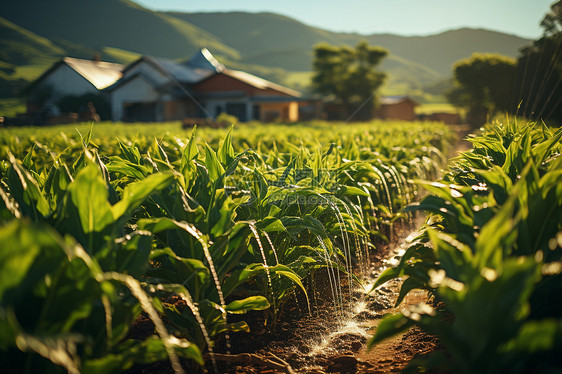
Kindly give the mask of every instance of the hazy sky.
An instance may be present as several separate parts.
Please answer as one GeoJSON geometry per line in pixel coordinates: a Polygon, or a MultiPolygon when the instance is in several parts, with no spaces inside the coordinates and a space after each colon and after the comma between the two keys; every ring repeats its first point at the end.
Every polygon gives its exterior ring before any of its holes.
{"type": "Polygon", "coordinates": [[[190,12],[240,11],[258,12],[265,11],[283,14],[299,20],[307,24],[335,31],[356,32],[364,34],[385,32],[406,35],[424,35],[461,27],[481,27],[533,38],[540,36],[541,32],[539,25],[540,21],[554,0],[383,0],[286,0],[282,1],[250,0],[208,0],[204,1],[182,0],[133,0],[151,9],[160,10],[174,10],[190,12]]]}

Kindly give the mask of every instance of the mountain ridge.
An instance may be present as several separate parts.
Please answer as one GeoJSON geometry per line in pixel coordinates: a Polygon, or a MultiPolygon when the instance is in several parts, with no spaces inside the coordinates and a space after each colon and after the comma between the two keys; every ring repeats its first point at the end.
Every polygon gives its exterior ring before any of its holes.
{"type": "MultiPolygon", "coordinates": [[[[517,36],[484,29],[461,28],[424,36],[404,36],[387,33],[364,35],[356,33],[340,33],[311,26],[287,16],[269,12],[209,12],[203,13],[159,12],[148,9],[129,0],[98,0],[94,2],[70,0],[20,0],[5,4],[0,9],[0,15],[5,21],[0,26],[9,29],[13,40],[0,35],[0,43],[4,41],[5,51],[0,56],[0,64],[13,66],[48,64],[64,55],[81,58],[91,58],[96,55],[109,61],[125,63],[143,54],[174,59],[185,59],[202,47],[206,47],[221,60],[232,66],[283,84],[292,80],[290,76],[306,76],[312,70],[313,46],[322,42],[338,45],[354,45],[363,40],[389,49],[390,53],[380,66],[388,72],[390,82],[406,89],[417,89],[451,76],[451,64],[476,52],[492,52],[515,56],[519,48],[531,41],[517,36]],[[9,60],[22,51],[26,53],[21,61],[9,60]]],[[[303,81],[298,84],[302,89],[307,83],[303,81]]],[[[28,76],[28,81],[36,76],[28,76]]]]}
{"type": "Polygon", "coordinates": [[[199,12],[195,13],[167,12],[171,15],[211,32],[221,40],[239,50],[243,56],[262,55],[268,52],[267,46],[274,45],[269,50],[273,52],[280,50],[309,51],[308,58],[302,57],[298,66],[286,64],[282,64],[282,58],[277,65],[270,66],[292,70],[302,70],[306,65],[310,69],[312,57],[312,49],[314,45],[323,42],[338,45],[353,45],[365,39],[371,44],[385,47],[393,54],[422,64],[444,76],[450,75],[451,64],[460,59],[468,57],[475,52],[493,52],[515,57],[519,49],[531,41],[514,35],[478,28],[464,28],[449,30],[427,36],[404,36],[387,33],[364,35],[356,33],[339,33],[317,28],[285,16],[267,12],[254,13],[244,12],[199,12]],[[489,41],[493,39],[493,46],[489,41]]]}

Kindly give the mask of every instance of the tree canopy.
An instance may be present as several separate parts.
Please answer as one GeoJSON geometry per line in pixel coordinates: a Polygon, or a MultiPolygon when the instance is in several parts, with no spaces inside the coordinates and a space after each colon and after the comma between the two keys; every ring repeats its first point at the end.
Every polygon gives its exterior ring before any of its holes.
{"type": "Polygon", "coordinates": [[[562,119],[562,0],[558,0],[552,4],[540,24],[543,29],[543,36],[528,46],[522,49],[517,61],[505,56],[486,54],[476,54],[469,58],[458,62],[452,67],[457,87],[448,93],[448,100],[456,106],[468,108],[467,122],[473,125],[482,125],[487,119],[488,115],[493,115],[498,111],[504,111],[532,119],[549,121],[559,126],[562,119]]]}
{"type": "Polygon", "coordinates": [[[364,119],[372,116],[375,105],[377,89],[383,84],[386,74],[376,70],[376,67],[389,52],[383,48],[371,46],[364,40],[354,48],[347,46],[334,46],[326,44],[321,44],[315,47],[313,65],[314,70],[313,87],[316,92],[327,98],[331,98],[343,106],[347,117],[357,110],[359,118],[364,119]]]}
{"type": "Polygon", "coordinates": [[[468,108],[468,115],[467,122],[476,126],[484,123],[488,114],[492,115],[499,111],[511,111],[514,105],[514,96],[516,61],[509,57],[497,54],[474,54],[469,58],[459,61],[453,65],[453,72],[455,80],[458,86],[447,96],[454,105],[468,108]]]}

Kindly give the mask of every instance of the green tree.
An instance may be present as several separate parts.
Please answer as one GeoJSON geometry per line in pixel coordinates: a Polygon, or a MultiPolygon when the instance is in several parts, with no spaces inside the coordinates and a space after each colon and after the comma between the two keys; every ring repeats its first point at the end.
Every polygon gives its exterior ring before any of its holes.
{"type": "Polygon", "coordinates": [[[515,85],[516,61],[509,57],[497,54],[474,54],[469,58],[459,61],[453,65],[453,72],[457,87],[448,93],[448,99],[453,105],[468,108],[467,122],[475,127],[483,124],[489,115],[493,116],[499,111],[511,111],[515,104],[514,89],[515,85]]]}
{"type": "Polygon", "coordinates": [[[550,5],[550,10],[545,15],[540,24],[544,31],[545,36],[550,36],[555,35],[562,32],[562,0],[559,0],[550,5]]]}
{"type": "Polygon", "coordinates": [[[315,47],[313,66],[314,70],[313,85],[314,90],[326,98],[330,98],[343,105],[347,117],[355,111],[359,111],[355,115],[360,119],[367,119],[372,117],[376,103],[376,91],[383,84],[386,74],[376,70],[376,67],[389,52],[381,47],[369,46],[366,41],[362,41],[354,48],[347,46],[338,47],[325,44],[321,44],[315,47]]]}

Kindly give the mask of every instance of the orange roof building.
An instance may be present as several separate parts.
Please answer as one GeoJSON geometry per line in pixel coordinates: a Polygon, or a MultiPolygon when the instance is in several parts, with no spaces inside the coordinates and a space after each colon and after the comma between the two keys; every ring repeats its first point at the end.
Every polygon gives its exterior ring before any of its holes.
{"type": "Polygon", "coordinates": [[[144,56],[123,69],[123,77],[106,90],[111,97],[112,117],[113,121],[169,121],[187,118],[215,118],[222,113],[234,115],[242,122],[253,120],[266,121],[279,121],[293,122],[298,120],[300,93],[243,71],[230,70],[215,59],[207,49],[202,49],[186,62],[181,63],[144,56]]]}

